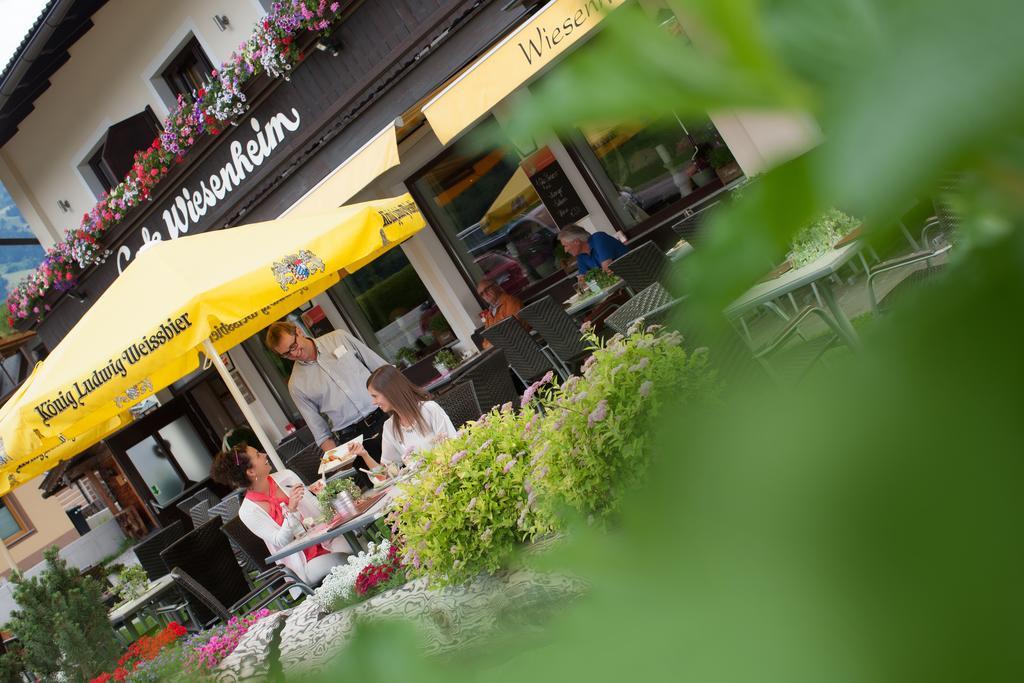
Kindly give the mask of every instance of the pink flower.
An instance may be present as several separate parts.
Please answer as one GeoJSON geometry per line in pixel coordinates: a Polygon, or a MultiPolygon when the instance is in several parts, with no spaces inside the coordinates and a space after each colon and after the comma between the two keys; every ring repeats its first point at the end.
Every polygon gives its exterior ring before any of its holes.
{"type": "Polygon", "coordinates": [[[514,458],[504,465],[502,472],[506,474],[517,464],[517,460],[514,458]]]}
{"type": "Polygon", "coordinates": [[[607,414],[607,401],[602,399],[588,417],[588,427],[592,427],[606,418],[607,414]]]}

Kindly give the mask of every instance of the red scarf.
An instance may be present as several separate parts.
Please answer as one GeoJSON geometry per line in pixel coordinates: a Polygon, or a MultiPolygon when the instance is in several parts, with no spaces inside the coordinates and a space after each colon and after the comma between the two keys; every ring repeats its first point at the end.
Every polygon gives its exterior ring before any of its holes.
{"type": "MultiPolygon", "coordinates": [[[[264,494],[249,490],[244,497],[257,503],[267,503],[269,508],[267,511],[274,522],[281,526],[284,522],[284,514],[281,508],[282,503],[287,507],[289,503],[289,498],[277,485],[272,477],[268,477],[268,493],[264,494]]],[[[307,561],[330,552],[321,544],[307,548],[303,551],[307,561]]]]}

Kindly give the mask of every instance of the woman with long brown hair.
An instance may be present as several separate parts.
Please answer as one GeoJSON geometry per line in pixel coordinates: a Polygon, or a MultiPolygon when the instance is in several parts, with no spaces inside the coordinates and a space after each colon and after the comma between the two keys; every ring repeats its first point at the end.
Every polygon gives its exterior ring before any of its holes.
{"type": "MultiPolygon", "coordinates": [[[[450,419],[441,407],[431,399],[429,394],[413,384],[395,366],[385,365],[373,371],[367,381],[367,389],[373,403],[390,416],[383,426],[381,437],[381,461],[385,464],[393,464],[400,467],[407,464],[412,454],[430,448],[441,440],[453,437],[456,431],[450,419]]],[[[361,445],[352,444],[350,452],[357,453],[367,460],[372,460],[361,445]]]]}

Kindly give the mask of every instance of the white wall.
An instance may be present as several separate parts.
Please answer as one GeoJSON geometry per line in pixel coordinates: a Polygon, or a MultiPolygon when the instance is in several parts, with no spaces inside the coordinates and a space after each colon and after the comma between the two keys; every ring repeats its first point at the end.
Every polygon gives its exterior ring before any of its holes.
{"type": "Polygon", "coordinates": [[[46,247],[69,228],[77,227],[82,215],[97,201],[77,168],[109,126],[150,107],[162,121],[169,109],[150,80],[190,33],[194,34],[216,69],[248,36],[254,22],[265,13],[259,0],[172,0],[111,0],[93,16],[94,27],[70,48],[70,60],[51,77],[51,87],[34,102],[34,111],[22,122],[15,137],[4,146],[0,160],[0,176],[37,237],[46,247]],[[231,25],[222,33],[212,21],[213,14],[227,15],[231,25]],[[66,214],[57,207],[58,200],[69,200],[73,209],[66,214]]]}

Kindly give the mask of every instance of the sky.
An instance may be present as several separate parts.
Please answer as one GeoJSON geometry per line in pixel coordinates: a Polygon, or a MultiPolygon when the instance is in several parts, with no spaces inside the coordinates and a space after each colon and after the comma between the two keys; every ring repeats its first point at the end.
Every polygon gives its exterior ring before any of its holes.
{"type": "Polygon", "coordinates": [[[47,0],[0,0],[0,15],[3,19],[0,23],[0,70],[4,67],[13,55],[14,52],[47,3],[47,0]]]}

